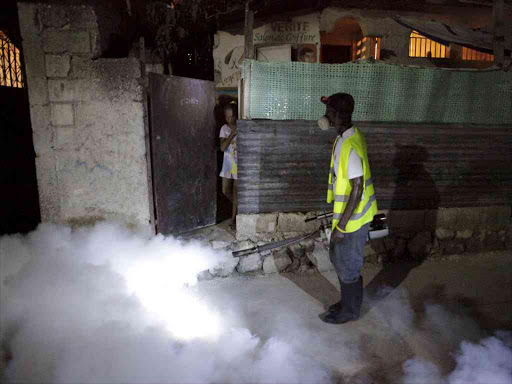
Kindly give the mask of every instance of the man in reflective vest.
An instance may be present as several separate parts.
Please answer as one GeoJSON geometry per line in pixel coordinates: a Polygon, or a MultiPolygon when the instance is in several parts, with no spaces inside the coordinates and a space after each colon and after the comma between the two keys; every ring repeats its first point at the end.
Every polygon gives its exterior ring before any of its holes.
{"type": "Polygon", "coordinates": [[[330,258],[336,270],[339,280],[342,300],[330,306],[328,311],[319,316],[325,323],[340,324],[359,319],[363,298],[363,283],[361,272],[363,266],[364,246],[367,240],[369,224],[377,212],[377,204],[367,154],[367,147],[365,139],[359,129],[352,124],[352,115],[354,108],[354,99],[350,94],[338,93],[328,97],[322,97],[322,101],[326,106],[326,114],[319,122],[320,127],[334,126],[339,134],[333,146],[331,156],[327,202],[334,203],[332,229],[330,244],[330,258]]]}

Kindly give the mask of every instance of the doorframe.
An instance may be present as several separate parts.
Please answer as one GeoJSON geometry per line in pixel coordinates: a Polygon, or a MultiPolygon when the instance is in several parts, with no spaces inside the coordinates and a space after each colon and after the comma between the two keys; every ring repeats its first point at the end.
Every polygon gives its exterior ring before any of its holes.
{"type": "Polygon", "coordinates": [[[155,236],[157,233],[157,224],[156,212],[153,182],[152,152],[151,147],[150,127],[149,116],[149,109],[148,105],[149,101],[149,80],[146,69],[145,50],[145,44],[144,37],[140,37],[139,42],[139,55],[141,71],[143,98],[142,96],[143,104],[143,114],[144,130],[146,153],[145,155],[146,159],[147,179],[148,189],[148,197],[150,220],[150,227],[151,235],[155,236]]]}

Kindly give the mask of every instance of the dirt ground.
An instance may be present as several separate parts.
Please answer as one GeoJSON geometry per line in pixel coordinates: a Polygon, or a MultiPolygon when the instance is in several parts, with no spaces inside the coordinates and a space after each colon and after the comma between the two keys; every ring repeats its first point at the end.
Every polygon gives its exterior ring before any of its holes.
{"type": "Polygon", "coordinates": [[[403,363],[414,357],[430,361],[438,367],[443,375],[449,374],[456,367],[455,354],[463,340],[476,342],[498,330],[512,330],[512,254],[508,251],[454,257],[444,260],[427,261],[420,265],[366,266],[363,272],[366,290],[361,320],[343,325],[332,325],[321,322],[318,316],[326,307],[339,299],[339,286],[334,272],[299,275],[285,274],[254,277],[225,278],[201,282],[197,289],[208,298],[209,302],[220,311],[229,311],[234,301],[241,310],[241,317],[250,330],[264,340],[277,335],[301,341],[303,351],[332,369],[339,383],[396,383],[403,375],[403,363]]]}

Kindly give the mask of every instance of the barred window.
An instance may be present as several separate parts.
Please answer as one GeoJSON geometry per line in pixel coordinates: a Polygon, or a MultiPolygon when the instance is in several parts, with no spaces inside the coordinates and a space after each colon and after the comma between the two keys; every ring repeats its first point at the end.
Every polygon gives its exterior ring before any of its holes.
{"type": "Polygon", "coordinates": [[[0,31],[0,86],[4,86],[21,88],[24,87],[21,69],[20,52],[2,31],[0,31]]]}
{"type": "Polygon", "coordinates": [[[488,53],[484,53],[479,51],[464,47],[462,47],[462,58],[463,60],[478,61],[494,61],[494,55],[488,53]]]}
{"type": "Polygon", "coordinates": [[[356,57],[357,59],[362,58],[364,58],[363,59],[367,57],[367,55],[365,55],[365,51],[367,51],[367,47],[364,46],[368,39],[365,36],[364,38],[356,43],[357,50],[356,53],[356,57]]]}
{"type": "Polygon", "coordinates": [[[380,55],[381,37],[365,37],[357,42],[356,45],[355,59],[366,59],[370,57],[375,58],[373,59],[380,60],[380,55]]]}
{"type": "Polygon", "coordinates": [[[441,44],[429,39],[415,31],[412,31],[410,38],[409,57],[421,57],[444,58],[450,58],[450,50],[448,46],[441,44]]]}

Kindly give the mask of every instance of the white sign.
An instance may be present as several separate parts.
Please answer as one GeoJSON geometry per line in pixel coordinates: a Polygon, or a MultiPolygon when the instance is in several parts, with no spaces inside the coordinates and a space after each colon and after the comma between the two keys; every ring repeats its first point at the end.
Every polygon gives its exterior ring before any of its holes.
{"type": "Polygon", "coordinates": [[[317,14],[294,18],[288,22],[274,22],[263,26],[254,30],[253,39],[254,44],[313,44],[320,43],[319,21],[317,14]]]}
{"type": "MultiPolygon", "coordinates": [[[[254,30],[253,40],[257,52],[257,45],[277,45],[290,44],[297,48],[295,45],[308,44],[320,44],[319,18],[319,14],[313,14],[294,18],[287,22],[275,22],[267,24],[254,30]]],[[[241,76],[241,68],[243,64],[244,56],[244,35],[232,35],[226,32],[220,31],[215,35],[215,44],[213,52],[214,60],[215,79],[216,87],[221,88],[233,88],[237,86],[241,76]]]]}
{"type": "Polygon", "coordinates": [[[232,35],[225,32],[219,31],[216,36],[216,43],[213,52],[214,59],[215,81],[217,87],[237,87],[239,81],[241,76],[241,68],[243,64],[244,56],[244,35],[232,35]]]}

